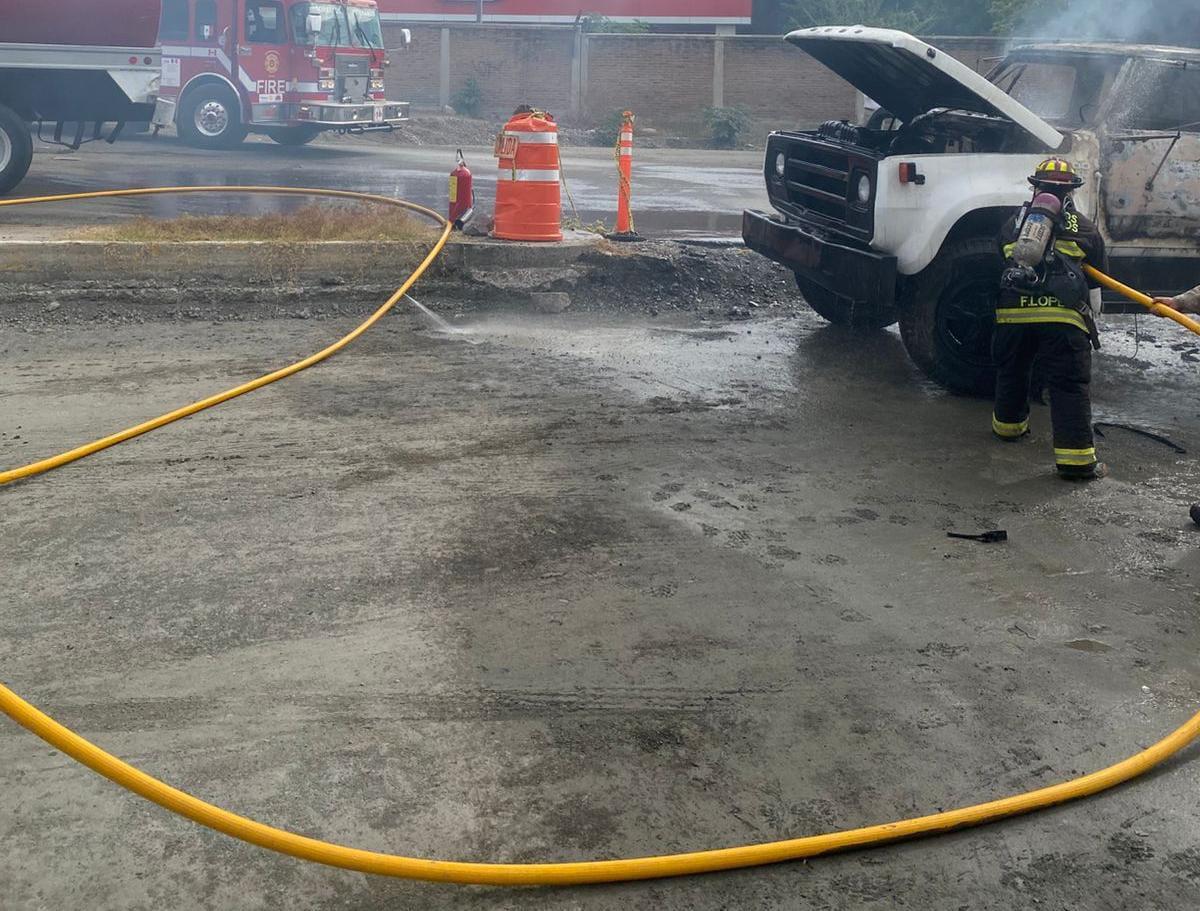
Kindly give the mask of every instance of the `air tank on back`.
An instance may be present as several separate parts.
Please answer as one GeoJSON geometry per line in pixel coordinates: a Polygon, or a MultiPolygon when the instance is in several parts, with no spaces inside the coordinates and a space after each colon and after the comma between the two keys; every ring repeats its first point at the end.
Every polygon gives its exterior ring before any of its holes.
{"type": "Polygon", "coordinates": [[[0,43],[135,48],[152,48],[156,44],[160,14],[161,0],[31,0],[0,0],[0,43]]]}
{"type": "Polygon", "coordinates": [[[1042,193],[1035,198],[1024,222],[1021,226],[1011,257],[1017,265],[1026,268],[1036,268],[1047,254],[1056,224],[1062,212],[1063,206],[1061,199],[1049,193],[1042,193]]]}

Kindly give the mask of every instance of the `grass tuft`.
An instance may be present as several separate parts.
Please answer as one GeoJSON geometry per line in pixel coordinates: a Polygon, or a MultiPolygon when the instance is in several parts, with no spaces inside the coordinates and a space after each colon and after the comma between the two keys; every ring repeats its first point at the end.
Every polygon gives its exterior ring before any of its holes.
{"type": "Polygon", "coordinates": [[[201,241],[261,241],[287,243],[322,241],[409,242],[432,240],[437,234],[437,229],[424,220],[390,207],[366,205],[341,206],[310,204],[290,212],[259,215],[187,215],[171,219],[159,219],[142,216],[108,225],[84,228],[74,233],[78,239],[151,243],[201,241]]]}

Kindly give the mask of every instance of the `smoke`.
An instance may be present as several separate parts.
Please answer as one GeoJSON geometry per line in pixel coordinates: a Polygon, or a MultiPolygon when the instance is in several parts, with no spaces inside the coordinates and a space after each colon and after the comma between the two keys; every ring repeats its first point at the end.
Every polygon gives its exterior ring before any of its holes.
{"type": "Polygon", "coordinates": [[[999,0],[996,6],[1004,24],[1010,26],[1013,34],[1022,37],[1074,40],[1101,40],[1181,46],[1200,46],[1200,7],[1187,0],[1033,0],[999,0]]]}

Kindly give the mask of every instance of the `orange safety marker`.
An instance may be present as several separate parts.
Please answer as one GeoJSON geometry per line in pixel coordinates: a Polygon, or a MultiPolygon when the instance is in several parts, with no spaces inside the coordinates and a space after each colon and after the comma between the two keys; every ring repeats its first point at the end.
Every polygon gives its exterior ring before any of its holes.
{"type": "Polygon", "coordinates": [[[619,179],[616,236],[629,238],[636,235],[631,208],[632,186],[631,187],[632,171],[633,135],[635,115],[631,112],[625,110],[615,152],[617,159],[619,179]]]}
{"type": "Polygon", "coordinates": [[[562,213],[557,123],[549,113],[525,109],[513,115],[497,138],[494,154],[500,160],[496,196],[495,224],[492,233],[496,238],[525,241],[562,241],[562,213]]]}

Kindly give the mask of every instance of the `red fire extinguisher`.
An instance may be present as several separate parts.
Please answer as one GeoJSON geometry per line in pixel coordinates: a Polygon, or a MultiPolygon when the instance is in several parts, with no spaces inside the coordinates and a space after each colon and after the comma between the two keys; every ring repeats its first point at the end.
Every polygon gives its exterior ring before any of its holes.
{"type": "Polygon", "coordinates": [[[449,220],[460,230],[474,215],[473,176],[466,164],[461,148],[457,152],[457,165],[450,175],[449,180],[449,220]]]}

